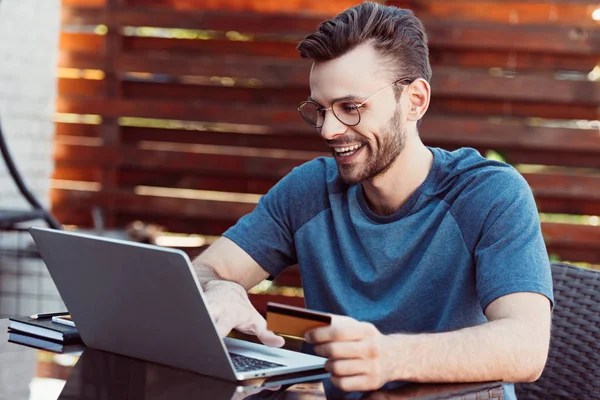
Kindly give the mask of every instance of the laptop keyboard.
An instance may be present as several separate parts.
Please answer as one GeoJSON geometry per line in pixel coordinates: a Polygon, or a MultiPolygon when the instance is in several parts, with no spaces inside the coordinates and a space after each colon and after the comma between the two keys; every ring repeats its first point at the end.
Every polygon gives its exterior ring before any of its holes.
{"type": "Polygon", "coordinates": [[[233,363],[236,370],[240,372],[259,370],[277,367],[284,366],[284,365],[271,362],[250,357],[233,353],[229,353],[231,359],[233,363]]]}

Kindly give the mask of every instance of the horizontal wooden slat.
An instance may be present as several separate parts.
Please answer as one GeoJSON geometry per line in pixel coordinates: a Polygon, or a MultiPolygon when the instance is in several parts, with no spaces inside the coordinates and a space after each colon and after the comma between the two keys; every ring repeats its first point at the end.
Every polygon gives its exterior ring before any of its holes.
{"type": "Polygon", "coordinates": [[[531,2],[498,0],[494,1],[484,1],[476,0],[464,1],[456,0],[450,1],[428,0],[388,0],[386,4],[413,10],[419,18],[435,18],[445,20],[471,20],[498,23],[525,24],[570,24],[595,27],[597,22],[592,19],[592,12],[599,6],[596,1],[563,2],[553,1],[541,1],[531,2]]]}
{"type": "Polygon", "coordinates": [[[52,175],[53,179],[73,181],[86,182],[100,182],[101,180],[102,169],[97,167],[87,167],[76,164],[71,166],[65,165],[60,166],[55,168],[52,175]]]}
{"type": "Polygon", "coordinates": [[[320,0],[288,0],[285,2],[276,1],[236,0],[204,0],[200,2],[197,0],[124,0],[123,5],[130,7],[141,7],[163,9],[167,9],[188,10],[192,11],[199,10],[219,10],[244,11],[270,13],[296,13],[301,12],[307,14],[315,13],[320,15],[325,14],[335,14],[355,4],[355,0],[339,0],[327,2],[320,0]]]}
{"type": "Polygon", "coordinates": [[[576,57],[567,54],[535,53],[523,51],[494,51],[451,49],[431,47],[430,52],[430,62],[434,71],[438,66],[447,67],[484,68],[500,68],[511,71],[540,71],[544,72],[557,71],[570,71],[588,73],[593,70],[598,61],[598,55],[580,55],[576,57]]]}
{"type": "Polygon", "coordinates": [[[496,122],[488,118],[466,117],[428,113],[423,119],[419,129],[420,134],[426,144],[434,144],[442,147],[450,146],[454,147],[467,145],[478,147],[502,150],[510,149],[548,152],[551,151],[565,153],[569,152],[582,153],[600,154],[600,137],[597,129],[574,129],[537,126],[528,126],[524,120],[518,119],[511,119],[496,122]]]}
{"type": "Polygon", "coordinates": [[[80,208],[90,208],[94,206],[115,208],[122,212],[145,212],[150,209],[156,215],[169,216],[176,215],[193,219],[226,220],[234,222],[241,216],[254,210],[255,204],[229,201],[214,201],[208,200],[139,195],[132,192],[124,191],[99,192],[61,189],[54,188],[50,190],[53,202],[66,206],[70,204],[80,208]]]}
{"type": "Polygon", "coordinates": [[[223,11],[179,11],[173,8],[167,11],[148,8],[132,9],[124,8],[102,14],[95,10],[73,7],[63,7],[61,15],[61,23],[67,25],[95,25],[106,24],[108,17],[113,24],[124,26],[144,26],[185,29],[197,29],[219,31],[237,31],[267,34],[290,34],[303,35],[315,30],[320,22],[326,18],[306,16],[300,17],[296,14],[266,14],[242,12],[223,11]]]}
{"type": "MultiPolygon", "coordinates": [[[[139,185],[202,190],[221,191],[226,192],[264,194],[278,181],[278,178],[267,179],[230,177],[201,174],[195,174],[188,171],[178,171],[166,172],[163,170],[143,170],[131,168],[122,168],[117,171],[117,181],[120,188],[132,188],[139,185]]],[[[58,171],[62,171],[61,167],[58,171]]]]}
{"type": "Polygon", "coordinates": [[[237,86],[230,87],[224,86],[210,86],[193,84],[148,82],[138,81],[122,81],[122,93],[124,98],[133,99],[139,99],[168,98],[174,100],[196,100],[202,98],[212,99],[216,103],[227,103],[233,100],[250,104],[265,104],[286,105],[294,109],[302,102],[306,100],[310,92],[308,87],[268,88],[252,88],[237,86]]]}
{"type": "Polygon", "coordinates": [[[307,134],[302,134],[295,132],[289,132],[289,134],[263,134],[259,135],[227,132],[193,131],[149,128],[144,128],[124,127],[122,131],[123,143],[132,145],[141,141],[159,141],[229,146],[294,150],[302,150],[320,152],[328,152],[329,150],[324,142],[316,132],[307,132],[307,134]]]}
{"type": "Polygon", "coordinates": [[[596,226],[572,225],[568,224],[548,223],[542,223],[542,229],[549,253],[557,255],[562,259],[572,261],[583,261],[597,264],[600,263],[600,231],[600,227],[596,226]]]}
{"type": "Polygon", "coordinates": [[[60,32],[60,47],[62,52],[74,52],[89,53],[97,55],[99,53],[103,53],[105,46],[105,36],[87,33],[82,33],[60,32]]]}
{"type": "Polygon", "coordinates": [[[76,79],[64,78],[59,78],[57,83],[59,92],[62,96],[79,97],[100,97],[106,93],[105,83],[104,80],[76,79]]]}
{"type": "Polygon", "coordinates": [[[276,87],[283,87],[296,86],[307,87],[310,70],[310,63],[304,60],[272,60],[268,58],[251,58],[236,56],[229,57],[201,56],[191,58],[182,56],[156,57],[150,57],[128,54],[123,54],[116,58],[115,70],[122,72],[145,72],[158,74],[204,76],[209,77],[215,76],[220,77],[233,77],[243,79],[259,79],[261,86],[276,87]]]}
{"type": "Polygon", "coordinates": [[[569,214],[580,215],[600,215],[600,174],[597,176],[590,176],[570,174],[548,173],[524,173],[524,177],[532,188],[537,205],[540,212],[569,214]]]}
{"type": "Polygon", "coordinates": [[[432,96],[443,96],[454,97],[459,96],[468,98],[497,99],[534,102],[582,104],[600,104],[600,82],[562,80],[556,79],[552,76],[540,74],[518,74],[511,78],[490,76],[486,71],[476,71],[454,68],[437,68],[434,72],[432,83],[432,96]]]}
{"type": "Polygon", "coordinates": [[[112,168],[116,166],[155,169],[159,167],[167,171],[176,171],[187,170],[192,172],[211,173],[216,175],[277,179],[285,175],[294,167],[308,160],[313,157],[292,159],[285,157],[285,153],[279,158],[264,157],[260,156],[252,157],[239,155],[156,150],[149,150],[126,146],[114,147],[107,146],[101,147],[65,144],[58,142],[55,146],[54,158],[58,166],[68,165],[72,166],[77,165],[92,167],[100,167],[104,166],[112,168]]]}
{"type": "Polygon", "coordinates": [[[596,120],[600,118],[600,111],[597,106],[593,105],[563,104],[556,104],[544,102],[534,103],[522,101],[475,99],[455,97],[442,98],[433,93],[428,113],[445,114],[455,114],[458,116],[489,116],[512,117],[535,117],[551,119],[584,120],[596,120]]]}
{"type": "Polygon", "coordinates": [[[130,100],[76,99],[59,98],[57,102],[57,111],[62,113],[91,114],[117,118],[122,116],[148,118],[159,118],[214,122],[227,122],[231,123],[280,126],[292,123],[301,126],[302,122],[296,109],[287,107],[264,106],[241,103],[227,107],[207,100],[191,102],[176,102],[165,100],[161,101],[143,100],[130,100]]]}
{"type": "Polygon", "coordinates": [[[55,125],[55,136],[68,136],[91,137],[100,137],[100,126],[98,125],[87,124],[69,123],[63,123],[57,122],[55,125]]]}

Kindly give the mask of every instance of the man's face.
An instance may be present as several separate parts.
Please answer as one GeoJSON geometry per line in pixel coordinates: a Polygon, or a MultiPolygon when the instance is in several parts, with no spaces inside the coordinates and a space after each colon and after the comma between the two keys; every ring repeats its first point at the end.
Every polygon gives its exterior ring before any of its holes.
{"type": "MultiPolygon", "coordinates": [[[[336,160],[341,177],[346,184],[356,184],[373,178],[386,172],[401,153],[406,142],[405,123],[402,110],[405,99],[396,102],[393,86],[379,93],[359,108],[361,119],[359,125],[348,127],[338,120],[331,111],[327,111],[320,133],[331,149],[336,160]]],[[[314,64],[310,78],[311,98],[325,108],[330,108],[335,99],[348,98],[358,105],[394,81],[392,74],[382,68],[381,57],[369,43],[358,47],[338,59],[314,64]]]]}

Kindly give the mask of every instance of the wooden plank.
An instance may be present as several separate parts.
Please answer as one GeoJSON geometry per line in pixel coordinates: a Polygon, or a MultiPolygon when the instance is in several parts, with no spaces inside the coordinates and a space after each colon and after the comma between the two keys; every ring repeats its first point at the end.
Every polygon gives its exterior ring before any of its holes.
{"type": "Polygon", "coordinates": [[[487,71],[476,71],[457,68],[437,68],[434,72],[432,83],[432,90],[433,96],[439,96],[507,100],[534,102],[579,104],[600,104],[600,82],[568,80],[559,80],[550,75],[542,74],[518,74],[512,78],[491,76],[487,71]]]}
{"type": "MultiPolygon", "coordinates": [[[[103,53],[92,53],[65,49],[62,45],[59,52],[58,67],[62,68],[91,69],[102,70],[105,66],[105,57],[103,53]]],[[[104,46],[103,42],[101,46],[104,46]]]]}
{"type": "MultiPolygon", "coordinates": [[[[120,169],[118,177],[119,186],[124,189],[131,188],[141,185],[148,186],[164,187],[186,189],[218,191],[223,192],[245,193],[262,194],[267,192],[278,180],[277,178],[263,179],[259,179],[250,177],[246,178],[242,178],[225,176],[218,176],[203,174],[195,174],[184,170],[180,171],[148,170],[147,169],[141,170],[137,168],[130,167],[120,169]]],[[[65,171],[62,167],[59,171],[65,171]]]]}
{"type": "Polygon", "coordinates": [[[62,52],[75,52],[96,54],[103,53],[105,36],[86,33],[82,33],[60,32],[60,48],[62,52]]]}
{"type": "Polygon", "coordinates": [[[95,206],[103,207],[108,206],[119,212],[133,213],[138,212],[142,213],[152,210],[152,215],[186,217],[184,218],[229,221],[233,224],[240,217],[254,210],[255,204],[238,202],[216,201],[209,200],[140,195],[127,191],[106,191],[98,192],[92,191],[72,190],[53,188],[50,194],[54,203],[59,204],[63,207],[73,205],[79,208],[91,208],[95,206]]]}
{"type": "Polygon", "coordinates": [[[211,99],[215,102],[227,103],[235,99],[236,102],[243,102],[251,104],[263,104],[286,105],[295,109],[301,102],[306,100],[310,92],[307,87],[296,88],[292,87],[284,88],[259,87],[255,88],[251,87],[235,86],[230,87],[217,85],[212,86],[206,85],[175,83],[165,83],[141,81],[128,81],[121,82],[124,98],[137,99],[168,98],[174,100],[196,100],[202,98],[211,99]]]}
{"type": "Polygon", "coordinates": [[[279,134],[262,134],[258,135],[241,133],[182,130],[148,128],[124,127],[122,131],[123,142],[128,145],[134,145],[142,141],[163,141],[168,142],[201,144],[242,147],[313,151],[326,153],[330,151],[324,142],[316,132],[307,131],[289,132],[283,132],[279,134]]]}
{"type": "Polygon", "coordinates": [[[594,176],[579,175],[572,173],[525,173],[523,175],[531,187],[534,194],[539,211],[549,213],[558,213],[580,215],[600,215],[600,175],[594,176]]]}
{"type": "Polygon", "coordinates": [[[576,57],[563,54],[551,54],[509,51],[495,51],[452,49],[431,47],[430,52],[430,62],[434,71],[439,67],[491,68],[501,68],[508,71],[523,71],[527,72],[540,71],[544,72],[561,71],[570,71],[588,73],[597,65],[598,55],[580,55],[576,57]]]}
{"type": "Polygon", "coordinates": [[[305,15],[279,13],[275,14],[264,14],[253,12],[235,12],[223,10],[182,11],[172,8],[168,11],[149,8],[125,8],[102,15],[95,10],[73,7],[62,7],[61,19],[62,25],[97,25],[106,23],[106,17],[122,26],[144,26],[185,29],[223,31],[239,31],[242,26],[244,32],[268,34],[303,35],[314,31],[325,18],[305,15]]]}
{"type": "Polygon", "coordinates": [[[163,216],[155,214],[150,210],[140,210],[133,212],[127,212],[119,211],[115,212],[115,227],[124,227],[133,221],[138,220],[150,223],[154,223],[165,227],[170,232],[207,235],[214,236],[219,236],[235,223],[230,220],[224,221],[201,219],[196,219],[184,217],[180,217],[176,215],[172,216],[163,216]]]}
{"type": "MultiPolygon", "coordinates": [[[[167,56],[142,56],[124,53],[119,55],[115,61],[115,67],[121,72],[142,72],[158,74],[202,76],[207,77],[232,77],[242,79],[258,79],[261,87],[280,87],[299,86],[303,88],[307,88],[310,69],[310,63],[304,60],[273,60],[268,58],[235,56],[225,57],[217,57],[211,55],[192,57],[171,55],[167,56]]],[[[307,89],[305,97],[309,94],[307,89]]]]}
{"type": "Polygon", "coordinates": [[[598,6],[597,1],[563,2],[554,1],[550,2],[539,1],[535,2],[513,1],[462,1],[458,0],[450,1],[424,0],[388,0],[386,4],[413,10],[419,18],[424,18],[446,20],[473,20],[483,22],[515,24],[529,24],[578,25],[595,27],[596,23],[592,18],[592,13],[598,6]]]}
{"type": "Polygon", "coordinates": [[[423,119],[419,129],[420,135],[426,144],[453,147],[468,145],[474,147],[495,149],[499,150],[512,149],[545,152],[549,151],[565,153],[571,152],[580,153],[600,154],[600,139],[597,129],[579,129],[559,128],[527,125],[525,120],[508,118],[504,120],[497,121],[490,119],[456,115],[448,115],[428,113],[423,119]]]}
{"type": "Polygon", "coordinates": [[[509,164],[517,164],[521,163],[530,164],[549,165],[588,168],[599,168],[600,161],[597,154],[581,152],[577,153],[565,153],[558,151],[534,152],[529,152],[529,150],[508,150],[501,152],[509,164]]]}
{"type": "Polygon", "coordinates": [[[75,164],[70,166],[64,164],[55,168],[52,175],[52,179],[83,182],[99,182],[101,177],[101,169],[96,167],[83,166],[75,164]]]}
{"type": "Polygon", "coordinates": [[[600,55],[600,31],[590,28],[551,26],[522,26],[460,22],[453,21],[433,22],[426,19],[424,22],[431,47],[442,48],[457,48],[473,50],[506,50],[519,51],[537,53],[556,53],[578,55],[600,55]]]}
{"type": "Polygon", "coordinates": [[[124,51],[129,53],[136,52],[145,52],[156,53],[164,55],[169,53],[175,56],[190,56],[194,54],[201,55],[239,55],[276,58],[285,59],[292,59],[298,62],[302,60],[296,47],[297,42],[291,42],[271,40],[251,41],[235,41],[223,39],[202,40],[182,39],[176,39],[149,37],[127,36],[123,38],[123,47],[124,51]]]}
{"type": "Polygon", "coordinates": [[[90,137],[95,138],[99,137],[99,125],[86,124],[70,123],[63,123],[57,122],[55,125],[55,134],[57,137],[62,136],[90,137]]]}
{"type": "Polygon", "coordinates": [[[143,149],[127,146],[114,147],[106,146],[85,146],[68,144],[57,142],[54,147],[54,159],[58,167],[66,165],[96,166],[100,167],[107,166],[134,167],[142,169],[154,169],[161,168],[165,171],[186,171],[227,176],[249,177],[269,179],[277,179],[288,173],[294,167],[313,158],[312,157],[300,158],[287,157],[285,152],[281,151],[281,158],[258,156],[251,157],[240,155],[211,153],[155,150],[143,149]]]}
{"type": "Polygon", "coordinates": [[[63,78],[59,78],[57,83],[59,92],[61,96],[78,97],[99,97],[103,95],[106,89],[104,80],[77,79],[63,78]]]}
{"type": "Polygon", "coordinates": [[[596,264],[600,263],[600,231],[600,227],[594,226],[577,225],[553,223],[542,223],[542,229],[547,246],[550,255],[558,255],[562,260],[587,262],[596,264]]]}
{"type": "Polygon", "coordinates": [[[63,8],[72,7],[98,8],[103,6],[106,4],[106,0],[61,0],[61,4],[63,8]]]}
{"type": "Polygon", "coordinates": [[[64,113],[100,115],[104,117],[122,117],[159,118],[183,120],[214,122],[223,122],[258,125],[279,126],[293,124],[302,129],[305,125],[294,107],[267,106],[241,103],[231,104],[227,107],[208,100],[200,100],[193,102],[176,102],[165,100],[113,100],[109,101],[102,99],[78,99],[58,98],[57,103],[57,111],[64,113]]]}
{"type": "Polygon", "coordinates": [[[356,4],[354,0],[339,0],[328,2],[324,2],[321,0],[288,0],[285,2],[270,0],[204,0],[200,2],[196,0],[124,0],[123,4],[129,7],[151,7],[159,9],[173,9],[190,11],[201,10],[220,10],[243,11],[270,13],[293,13],[302,12],[307,14],[332,15],[356,4]]]}
{"type": "Polygon", "coordinates": [[[600,111],[597,106],[593,105],[563,104],[556,104],[544,102],[533,103],[529,102],[521,101],[474,99],[451,97],[444,98],[437,96],[433,93],[428,113],[447,114],[455,114],[458,116],[485,116],[508,117],[535,117],[551,119],[586,120],[595,120],[600,119],[600,111]]]}

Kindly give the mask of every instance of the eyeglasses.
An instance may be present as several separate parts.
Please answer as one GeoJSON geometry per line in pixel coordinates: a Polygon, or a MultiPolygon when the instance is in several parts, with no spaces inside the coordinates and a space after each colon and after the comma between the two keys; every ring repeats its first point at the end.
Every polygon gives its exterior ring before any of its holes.
{"type": "Polygon", "coordinates": [[[330,108],[325,108],[314,101],[310,100],[302,102],[298,108],[301,116],[307,124],[315,128],[320,128],[323,126],[326,112],[331,110],[336,118],[342,123],[347,126],[355,126],[359,124],[361,120],[361,116],[359,110],[364,104],[385,90],[399,83],[406,86],[415,80],[408,78],[395,81],[391,84],[381,89],[361,103],[358,104],[348,99],[340,99],[333,102],[330,108]]]}

